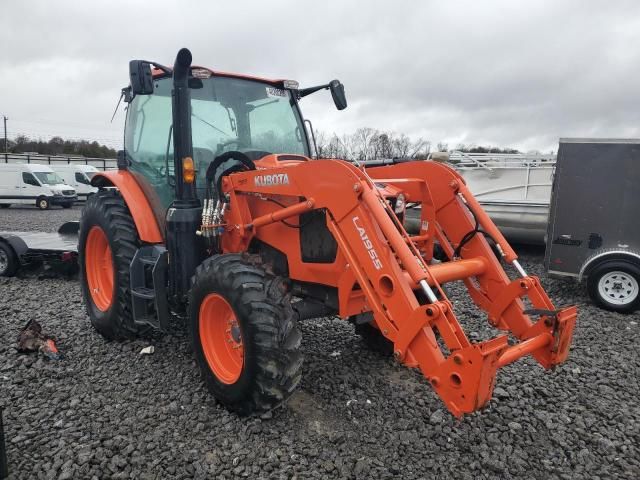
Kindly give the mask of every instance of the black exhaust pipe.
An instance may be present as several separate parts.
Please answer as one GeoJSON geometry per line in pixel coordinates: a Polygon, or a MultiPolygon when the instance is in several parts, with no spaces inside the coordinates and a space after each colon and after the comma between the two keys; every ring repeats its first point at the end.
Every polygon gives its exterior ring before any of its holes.
{"type": "Polygon", "coordinates": [[[202,209],[196,194],[195,182],[185,183],[183,176],[183,161],[187,158],[193,158],[190,93],[188,82],[192,58],[191,52],[184,47],[178,53],[174,64],[172,102],[175,179],[176,198],[167,212],[166,224],[167,238],[167,249],[169,253],[169,294],[177,305],[186,304],[191,279],[197,267],[204,257],[204,250],[196,234],[201,222],[202,209]]]}
{"type": "Polygon", "coordinates": [[[176,184],[176,199],[181,200],[192,200],[196,198],[194,183],[185,184],[183,178],[183,159],[193,157],[191,118],[190,89],[189,91],[188,80],[192,58],[191,52],[186,48],[182,48],[178,53],[174,64],[173,77],[172,109],[173,119],[174,160],[176,184]]]}

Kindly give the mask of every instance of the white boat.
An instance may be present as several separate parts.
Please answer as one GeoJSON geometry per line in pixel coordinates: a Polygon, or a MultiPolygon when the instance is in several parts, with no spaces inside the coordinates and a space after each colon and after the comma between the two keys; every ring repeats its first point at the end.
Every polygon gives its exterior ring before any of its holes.
{"type": "Polygon", "coordinates": [[[511,241],[533,243],[544,243],[547,227],[552,185],[556,159],[556,155],[467,153],[455,151],[449,154],[449,163],[464,177],[468,187],[505,236],[511,241]]]}

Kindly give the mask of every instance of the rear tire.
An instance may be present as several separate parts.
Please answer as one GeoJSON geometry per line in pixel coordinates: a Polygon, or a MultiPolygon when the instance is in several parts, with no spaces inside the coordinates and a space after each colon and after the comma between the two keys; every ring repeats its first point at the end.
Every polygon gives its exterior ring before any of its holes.
{"type": "Polygon", "coordinates": [[[8,244],[4,242],[0,241],[0,276],[10,277],[14,276],[17,271],[19,267],[19,263],[18,258],[13,248],[8,244]]]}
{"type": "Polygon", "coordinates": [[[143,329],[133,322],[129,266],[140,244],[136,228],[129,210],[119,192],[111,190],[103,190],[88,200],[82,213],[79,235],[79,260],[82,291],[85,305],[92,324],[101,335],[110,340],[121,340],[134,338],[143,329]]]}
{"type": "Polygon", "coordinates": [[[50,200],[45,197],[39,197],[36,201],[36,206],[41,210],[48,210],[50,207],[50,200]]]}
{"type": "Polygon", "coordinates": [[[66,203],[62,204],[62,206],[64,209],[68,209],[72,207],[72,204],[70,203],[66,203]]]}
{"type": "Polygon", "coordinates": [[[291,395],[300,381],[303,357],[300,351],[301,333],[296,324],[290,302],[290,297],[283,279],[267,274],[259,264],[259,257],[236,254],[225,254],[208,258],[198,268],[194,277],[189,302],[190,329],[195,357],[205,384],[209,391],[226,407],[242,415],[265,412],[278,407],[291,395]]]}
{"type": "Polygon", "coordinates": [[[622,260],[608,260],[597,265],[588,273],[587,289],[590,296],[596,304],[605,309],[622,313],[631,313],[640,307],[640,267],[636,264],[622,260]]]}

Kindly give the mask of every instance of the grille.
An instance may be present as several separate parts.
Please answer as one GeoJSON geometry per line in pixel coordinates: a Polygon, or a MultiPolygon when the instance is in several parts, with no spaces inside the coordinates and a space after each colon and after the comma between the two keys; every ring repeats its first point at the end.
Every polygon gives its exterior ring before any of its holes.
{"type": "Polygon", "coordinates": [[[73,190],[64,190],[62,191],[63,195],[74,195],[75,193],[75,191],[73,190]]]}

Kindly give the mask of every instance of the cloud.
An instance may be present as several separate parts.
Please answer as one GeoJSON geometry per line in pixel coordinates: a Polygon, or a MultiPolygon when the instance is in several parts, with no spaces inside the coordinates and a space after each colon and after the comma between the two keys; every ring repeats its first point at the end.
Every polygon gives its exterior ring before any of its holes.
{"type": "Polygon", "coordinates": [[[6,2],[0,20],[0,43],[5,46],[0,61],[0,111],[9,117],[9,131],[38,135],[59,134],[76,137],[88,136],[118,145],[122,137],[123,115],[108,123],[122,86],[127,83],[128,60],[141,57],[171,64],[179,47],[190,47],[196,63],[221,70],[300,80],[302,85],[313,85],[338,77],[345,83],[350,105],[343,113],[335,111],[328,95],[319,94],[303,99],[302,108],[318,130],[341,133],[365,126],[393,130],[455,145],[461,142],[546,150],[555,148],[559,136],[640,137],[637,83],[640,73],[640,3],[633,1],[605,2],[577,1],[353,2],[273,1],[269,2],[141,1],[106,1],[83,2],[59,1],[6,2]]]}

